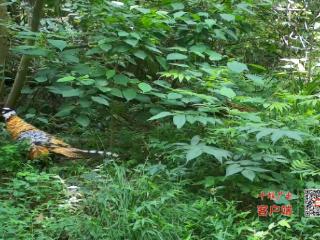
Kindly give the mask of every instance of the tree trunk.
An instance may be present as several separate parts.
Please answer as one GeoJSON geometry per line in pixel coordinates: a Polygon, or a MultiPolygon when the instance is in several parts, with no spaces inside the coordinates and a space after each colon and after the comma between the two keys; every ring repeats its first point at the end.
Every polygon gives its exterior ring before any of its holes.
{"type": "Polygon", "coordinates": [[[4,0],[0,0],[0,99],[2,102],[4,93],[5,73],[5,64],[8,52],[8,32],[6,26],[9,20],[9,17],[7,11],[6,4],[5,6],[6,1],[4,0]]]}
{"type": "MultiPolygon", "coordinates": [[[[14,83],[8,97],[7,101],[5,105],[7,107],[14,108],[21,94],[21,91],[25,83],[28,71],[28,69],[31,63],[32,57],[31,57],[27,55],[23,55],[20,61],[20,62],[17,73],[15,78],[14,83]]],[[[31,31],[36,32],[38,31],[40,23],[42,11],[43,11],[44,1],[42,0],[36,0],[32,8],[31,15],[29,18],[29,23],[31,31]]],[[[34,44],[34,40],[28,40],[28,45],[32,45],[34,44]]]]}

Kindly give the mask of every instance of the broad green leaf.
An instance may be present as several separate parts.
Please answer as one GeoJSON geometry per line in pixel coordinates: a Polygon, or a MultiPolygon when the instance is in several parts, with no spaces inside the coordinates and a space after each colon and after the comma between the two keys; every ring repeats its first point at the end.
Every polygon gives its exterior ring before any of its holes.
{"type": "Polygon", "coordinates": [[[243,170],[243,166],[242,168],[239,164],[231,164],[233,165],[229,165],[226,169],[226,176],[230,176],[242,171],[243,170]]]}
{"type": "Polygon", "coordinates": [[[149,84],[145,83],[139,83],[138,86],[140,90],[144,93],[149,92],[153,89],[152,88],[149,84]]]}
{"type": "Polygon", "coordinates": [[[104,98],[99,96],[92,96],[91,98],[94,102],[107,106],[109,106],[109,102],[104,98]]]}
{"type": "Polygon", "coordinates": [[[135,39],[126,39],[125,42],[131,46],[133,47],[137,46],[137,45],[139,42],[139,40],[135,39]]]}
{"type": "Polygon", "coordinates": [[[72,110],[75,109],[75,106],[65,105],[67,106],[61,106],[63,107],[59,108],[59,112],[57,112],[54,116],[58,117],[62,117],[69,116],[70,115],[72,110]]]}
{"type": "Polygon", "coordinates": [[[289,223],[286,219],[283,219],[279,221],[278,224],[278,225],[283,226],[287,228],[291,228],[290,224],[289,223]]]}
{"type": "Polygon", "coordinates": [[[285,135],[289,138],[296,140],[300,142],[302,142],[302,138],[301,135],[303,135],[299,132],[291,131],[285,131],[285,135]]]}
{"type": "Polygon", "coordinates": [[[231,153],[230,152],[223,149],[221,149],[209,146],[203,146],[202,148],[204,152],[213,156],[221,163],[222,163],[223,159],[226,159],[230,157],[231,155],[231,153]]]}
{"type": "Polygon", "coordinates": [[[40,83],[42,83],[48,81],[48,80],[47,76],[37,76],[39,77],[35,77],[35,80],[40,83]]]}
{"type": "Polygon", "coordinates": [[[66,42],[62,40],[57,40],[49,39],[48,42],[53,46],[57,48],[61,51],[63,51],[67,45],[67,42],[66,42]]]}
{"type": "Polygon", "coordinates": [[[174,115],[172,113],[168,112],[161,112],[152,117],[148,119],[148,121],[155,120],[169,116],[174,115]]]}
{"type": "Polygon", "coordinates": [[[182,52],[186,52],[189,50],[187,48],[178,46],[174,46],[174,47],[167,48],[170,50],[176,50],[182,52]]]}
{"type": "Polygon", "coordinates": [[[148,9],[140,7],[137,7],[133,8],[144,14],[146,14],[150,13],[150,9],[148,9]]]}
{"type": "Polygon", "coordinates": [[[127,88],[129,89],[126,89],[122,91],[123,95],[127,101],[129,101],[133,99],[137,96],[137,92],[132,88],[127,88]]]}
{"type": "Polygon", "coordinates": [[[217,91],[219,94],[227,97],[231,99],[235,97],[236,95],[236,94],[231,88],[223,87],[221,89],[217,91]]]}
{"type": "Polygon", "coordinates": [[[285,132],[284,132],[280,130],[276,130],[275,132],[274,130],[271,136],[271,139],[273,143],[275,143],[281,138],[285,136],[285,132]]]}
{"type": "Polygon", "coordinates": [[[112,49],[112,45],[107,43],[102,43],[104,44],[100,44],[99,46],[103,51],[107,52],[112,49]]]}
{"type": "Polygon", "coordinates": [[[246,64],[241,63],[237,61],[231,61],[233,62],[229,62],[228,61],[227,66],[231,71],[238,73],[240,73],[244,71],[248,71],[248,68],[246,64]]]}
{"type": "Polygon", "coordinates": [[[116,71],[113,69],[109,70],[106,71],[106,75],[107,79],[109,79],[115,76],[116,75],[116,71]]]}
{"type": "Polygon", "coordinates": [[[157,48],[155,47],[157,46],[152,46],[146,45],[145,47],[152,51],[156,53],[161,53],[159,54],[163,53],[157,48]]]}
{"type": "Polygon", "coordinates": [[[71,76],[67,76],[62,78],[61,78],[56,81],[59,82],[70,82],[76,79],[74,78],[76,77],[71,76]]]}
{"type": "Polygon", "coordinates": [[[190,51],[192,52],[196,52],[203,53],[207,50],[207,46],[202,44],[200,45],[195,45],[191,47],[190,46],[190,51]]]}
{"type": "Polygon", "coordinates": [[[206,51],[206,54],[208,54],[210,60],[213,61],[218,61],[222,59],[223,58],[222,55],[214,51],[208,50],[210,51],[206,51]]]}
{"type": "Polygon", "coordinates": [[[77,123],[84,127],[86,127],[90,124],[90,120],[87,116],[83,115],[81,115],[77,117],[76,120],[77,123]]]}
{"type": "Polygon", "coordinates": [[[63,91],[62,92],[62,96],[65,97],[71,97],[80,96],[82,92],[83,91],[81,91],[78,89],[71,89],[63,91]]]}
{"type": "Polygon", "coordinates": [[[274,130],[272,129],[263,129],[263,130],[259,132],[256,136],[257,141],[258,141],[262,138],[266,136],[271,134],[271,132],[272,134],[274,130]]]}
{"type": "Polygon", "coordinates": [[[235,20],[235,16],[231,14],[220,14],[220,17],[225,20],[228,21],[234,21],[235,20]]]}
{"type": "Polygon", "coordinates": [[[178,53],[171,53],[167,55],[167,59],[168,61],[175,60],[184,60],[188,58],[186,55],[178,53]]]}
{"type": "Polygon", "coordinates": [[[118,36],[123,37],[129,36],[129,33],[124,31],[119,31],[118,34],[118,36]]]}
{"type": "Polygon", "coordinates": [[[248,166],[244,168],[250,170],[257,172],[266,172],[271,171],[263,168],[250,166],[248,166]]]}
{"type": "Polygon", "coordinates": [[[212,26],[216,24],[216,20],[212,19],[205,19],[205,22],[210,29],[212,26]]]}
{"type": "Polygon", "coordinates": [[[143,60],[147,57],[147,55],[144,51],[140,50],[138,50],[134,52],[133,55],[143,60]]]}
{"type": "Polygon", "coordinates": [[[178,129],[182,128],[184,124],[185,124],[187,120],[186,119],[186,115],[180,114],[182,115],[176,115],[173,117],[173,121],[174,125],[176,125],[178,129]]]}
{"type": "Polygon", "coordinates": [[[174,11],[175,10],[181,10],[185,8],[184,4],[180,2],[175,2],[177,3],[172,3],[171,5],[174,11]]]}
{"type": "Polygon", "coordinates": [[[179,11],[173,14],[174,19],[175,18],[177,18],[181,17],[187,13],[183,11],[179,11]]]}
{"type": "Polygon", "coordinates": [[[127,85],[129,81],[129,79],[126,75],[122,74],[118,74],[113,77],[114,78],[114,82],[120,85],[127,86],[127,85]]]}
{"type": "Polygon", "coordinates": [[[241,174],[245,177],[251,181],[253,181],[256,175],[254,171],[246,169],[247,170],[242,171],[241,174]]]}
{"type": "Polygon", "coordinates": [[[17,46],[19,47],[12,48],[12,51],[17,53],[20,54],[28,55],[33,56],[49,56],[47,55],[51,52],[49,50],[45,49],[35,46],[21,45],[23,46],[17,46]]]}
{"type": "Polygon", "coordinates": [[[261,76],[250,74],[248,74],[244,75],[256,85],[259,86],[263,86],[264,84],[263,78],[261,76]]]}
{"type": "Polygon", "coordinates": [[[72,63],[79,63],[80,59],[79,59],[77,50],[65,50],[59,54],[60,57],[63,62],[74,64],[72,63]]]}
{"type": "Polygon", "coordinates": [[[112,88],[111,92],[109,93],[113,95],[113,96],[120,97],[122,98],[123,97],[122,92],[120,89],[116,88],[112,88]]]}
{"type": "Polygon", "coordinates": [[[225,40],[227,40],[225,36],[224,30],[223,32],[221,29],[216,29],[214,30],[215,36],[214,37],[218,39],[225,40]]]}
{"type": "Polygon", "coordinates": [[[190,149],[188,150],[186,155],[187,161],[189,161],[200,156],[203,152],[201,148],[202,147],[200,147],[196,145],[197,146],[194,146],[190,149]]]}
{"type": "Polygon", "coordinates": [[[192,143],[190,144],[194,146],[197,145],[200,141],[201,139],[199,135],[197,135],[192,138],[190,143],[192,143]]]}
{"type": "Polygon", "coordinates": [[[183,96],[183,95],[176,93],[169,93],[167,97],[169,97],[167,98],[173,100],[177,99],[181,99],[183,96]]]}
{"type": "Polygon", "coordinates": [[[87,86],[95,84],[95,80],[87,78],[82,78],[84,79],[79,79],[79,82],[83,85],[87,86]]]}
{"type": "Polygon", "coordinates": [[[183,126],[186,122],[186,115],[175,115],[173,118],[173,122],[176,126],[178,129],[182,128],[183,126]]]}

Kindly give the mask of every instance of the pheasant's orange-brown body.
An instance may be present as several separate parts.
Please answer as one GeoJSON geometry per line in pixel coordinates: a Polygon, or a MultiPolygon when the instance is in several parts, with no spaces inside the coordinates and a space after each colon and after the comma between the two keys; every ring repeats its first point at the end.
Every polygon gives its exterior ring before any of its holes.
{"type": "MultiPolygon", "coordinates": [[[[26,122],[15,114],[15,111],[8,109],[1,111],[6,120],[6,124],[7,130],[10,134],[14,140],[27,140],[31,143],[31,148],[29,156],[32,159],[39,158],[43,156],[47,156],[51,153],[59,154],[71,159],[82,158],[89,154],[102,154],[105,152],[97,151],[91,151],[83,150],[71,147],[70,145],[59,139],[45,132],[40,130],[34,126],[26,122]]],[[[111,153],[108,154],[111,155],[111,153]]]]}

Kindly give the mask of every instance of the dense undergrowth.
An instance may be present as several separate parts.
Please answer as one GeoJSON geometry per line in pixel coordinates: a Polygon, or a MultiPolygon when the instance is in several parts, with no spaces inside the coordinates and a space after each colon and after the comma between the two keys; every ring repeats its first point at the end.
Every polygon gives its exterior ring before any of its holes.
{"type": "Polygon", "coordinates": [[[44,9],[39,33],[29,32],[25,18],[28,8],[19,1],[6,1],[12,20],[6,25],[12,39],[11,50],[5,72],[8,85],[12,84],[16,70],[17,56],[24,55],[34,58],[17,110],[21,117],[42,129],[61,137],[76,147],[104,149],[119,153],[120,157],[116,159],[70,161],[53,156],[44,160],[27,160],[28,145],[12,142],[2,125],[0,139],[0,239],[222,239],[319,239],[319,219],[304,217],[304,189],[319,189],[319,80],[317,56],[318,32],[319,24],[314,10],[319,5],[315,0],[305,5],[304,1],[202,1],[130,1],[48,1],[44,9]],[[278,214],[265,217],[258,217],[257,206],[262,205],[292,205],[292,213],[289,217],[278,214]],[[277,200],[260,200],[260,192],[292,192],[290,202],[283,196],[277,200]],[[289,27],[293,28],[298,38],[292,37],[289,27]],[[286,6],[301,10],[291,12],[286,6]],[[36,43],[30,47],[30,39],[36,43]],[[282,57],[287,64],[283,67],[282,57]]]}

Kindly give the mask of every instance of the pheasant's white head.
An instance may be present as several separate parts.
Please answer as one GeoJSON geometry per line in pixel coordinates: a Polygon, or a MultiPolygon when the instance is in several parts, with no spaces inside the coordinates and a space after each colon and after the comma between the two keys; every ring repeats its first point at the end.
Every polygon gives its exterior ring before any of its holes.
{"type": "Polygon", "coordinates": [[[17,114],[16,113],[16,112],[10,108],[5,107],[3,108],[2,109],[2,115],[6,121],[11,117],[17,114]]]}

